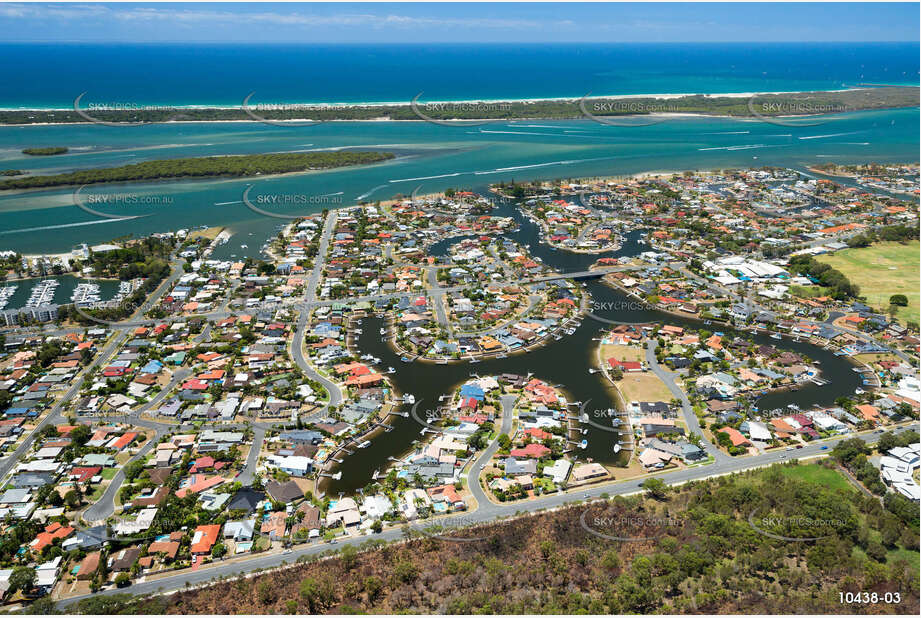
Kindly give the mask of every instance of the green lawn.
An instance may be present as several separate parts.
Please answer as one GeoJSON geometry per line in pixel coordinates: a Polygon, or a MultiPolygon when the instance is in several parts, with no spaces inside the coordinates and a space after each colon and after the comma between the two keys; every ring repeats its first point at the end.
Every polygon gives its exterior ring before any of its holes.
{"type": "Polygon", "coordinates": [[[816,256],[817,260],[830,265],[843,273],[853,283],[860,287],[860,295],[866,297],[868,305],[884,311],[889,307],[889,296],[899,293],[903,294],[909,299],[909,305],[898,309],[897,315],[903,323],[907,320],[918,322],[921,305],[921,295],[918,284],[921,267],[919,267],[919,241],[901,243],[892,241],[877,243],[869,247],[843,250],[832,254],[816,256]]]}
{"type": "Polygon", "coordinates": [[[823,486],[835,490],[855,490],[849,482],[840,472],[815,464],[806,464],[808,465],[786,466],[781,468],[783,474],[789,477],[823,486]]]}
{"type": "Polygon", "coordinates": [[[814,285],[810,286],[794,285],[796,284],[790,286],[790,293],[794,296],[802,298],[814,298],[822,296],[826,296],[830,294],[831,289],[825,287],[814,285]]]}
{"type": "Polygon", "coordinates": [[[115,476],[117,472],[117,468],[106,468],[101,471],[100,476],[105,480],[111,480],[115,476]]]}

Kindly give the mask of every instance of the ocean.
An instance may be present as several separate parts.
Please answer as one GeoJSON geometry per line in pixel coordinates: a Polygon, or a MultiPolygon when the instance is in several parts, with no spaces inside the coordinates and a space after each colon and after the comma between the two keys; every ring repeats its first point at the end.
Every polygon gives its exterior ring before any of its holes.
{"type": "Polygon", "coordinates": [[[907,43],[659,44],[415,44],[389,45],[139,44],[0,44],[0,55],[4,60],[4,78],[0,90],[0,108],[72,108],[75,97],[86,91],[83,101],[101,104],[238,106],[249,93],[255,92],[253,103],[408,102],[421,92],[420,101],[517,99],[580,97],[591,91],[596,95],[759,92],[821,90],[834,90],[861,83],[919,84],[918,44],[907,43]]]}

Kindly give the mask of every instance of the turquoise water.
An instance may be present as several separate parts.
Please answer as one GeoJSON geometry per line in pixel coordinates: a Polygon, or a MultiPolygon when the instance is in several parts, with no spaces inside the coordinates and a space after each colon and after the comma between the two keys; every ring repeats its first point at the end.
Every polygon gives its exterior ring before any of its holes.
{"type": "Polygon", "coordinates": [[[121,127],[78,125],[0,127],[0,167],[49,173],[166,158],[272,152],[292,152],[345,147],[390,150],[400,155],[394,160],[379,165],[261,179],[240,179],[113,185],[85,189],[80,200],[134,196],[137,202],[112,206],[95,203],[92,208],[107,213],[140,217],[121,221],[97,217],[75,206],[72,188],[0,195],[0,250],[10,249],[28,253],[65,251],[81,243],[95,244],[119,237],[208,225],[227,225],[236,236],[216,251],[216,257],[256,255],[263,242],[285,221],[256,214],[244,206],[240,197],[250,183],[253,202],[261,195],[285,193],[311,197],[309,205],[277,212],[303,214],[353,204],[358,199],[385,199],[414,191],[432,192],[451,187],[482,188],[493,181],[628,174],[640,172],[773,165],[801,169],[816,163],[900,162],[918,161],[919,113],[916,109],[851,113],[826,118],[822,126],[786,127],[756,121],[719,118],[680,118],[646,127],[612,127],[586,120],[505,122],[475,127],[444,127],[421,122],[337,122],[308,127],[277,127],[254,123],[188,123],[121,127]],[[24,146],[67,145],[72,152],[55,157],[26,157],[19,152],[24,146]]]}

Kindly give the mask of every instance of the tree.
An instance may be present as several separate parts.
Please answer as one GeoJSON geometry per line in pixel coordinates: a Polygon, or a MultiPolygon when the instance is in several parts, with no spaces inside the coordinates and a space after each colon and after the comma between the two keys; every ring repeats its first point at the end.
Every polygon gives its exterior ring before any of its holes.
{"type": "Polygon", "coordinates": [[[340,557],[344,569],[348,571],[352,570],[357,563],[358,559],[358,550],[352,545],[345,545],[340,551],[340,557]]]}
{"type": "Polygon", "coordinates": [[[380,577],[370,576],[364,580],[364,589],[370,602],[372,602],[376,600],[383,588],[384,584],[380,577]]]}
{"type": "Polygon", "coordinates": [[[30,591],[34,586],[36,577],[36,573],[34,569],[30,567],[21,566],[14,568],[9,578],[9,593],[11,594],[17,591],[25,593],[30,591]]]}
{"type": "Polygon", "coordinates": [[[142,462],[138,460],[128,463],[124,468],[124,473],[125,477],[128,482],[132,482],[139,477],[144,468],[144,466],[142,462]]]}
{"type": "Polygon", "coordinates": [[[79,494],[76,490],[72,489],[65,494],[63,499],[68,508],[73,509],[79,507],[82,501],[79,494]]]}
{"type": "Polygon", "coordinates": [[[218,543],[213,546],[212,552],[212,558],[220,558],[226,554],[227,550],[226,546],[222,543],[218,543]]]}
{"type": "Polygon", "coordinates": [[[885,562],[887,553],[883,545],[878,542],[870,542],[866,549],[866,553],[869,557],[878,562],[885,562]]]}
{"type": "Polygon", "coordinates": [[[68,434],[74,444],[81,446],[85,445],[91,437],[92,432],[88,425],[79,424],[68,434]]]}
{"type": "Polygon", "coordinates": [[[902,294],[896,294],[889,297],[889,303],[896,306],[903,307],[908,306],[908,300],[906,295],[902,294]]]}
{"type": "Polygon", "coordinates": [[[668,487],[661,479],[655,478],[649,478],[640,485],[643,489],[647,490],[649,497],[659,500],[663,499],[667,493],[668,487]]]}
{"type": "Polygon", "coordinates": [[[130,576],[125,572],[121,572],[116,576],[115,581],[116,586],[120,588],[125,586],[130,583],[130,576]]]}

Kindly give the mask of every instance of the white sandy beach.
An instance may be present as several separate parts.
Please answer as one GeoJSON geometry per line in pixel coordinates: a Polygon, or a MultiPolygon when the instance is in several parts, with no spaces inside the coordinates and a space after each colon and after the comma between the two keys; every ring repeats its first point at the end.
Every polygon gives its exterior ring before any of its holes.
{"type": "MultiPolygon", "coordinates": [[[[601,94],[591,93],[591,99],[640,99],[644,98],[673,99],[692,96],[739,98],[747,98],[763,95],[798,94],[806,91],[765,91],[759,92],[707,93],[669,93],[647,94],[601,94]]],[[[515,99],[509,98],[485,99],[429,100],[417,102],[419,105],[442,104],[475,104],[516,103],[531,104],[539,102],[576,102],[586,97],[546,97],[515,99]]],[[[268,105],[332,108],[387,107],[410,105],[410,101],[391,101],[386,102],[274,102],[268,105]]],[[[158,106],[166,107],[170,110],[239,110],[243,105],[213,105],[191,104],[189,105],[158,106]]],[[[0,111],[8,112],[12,111],[19,112],[62,112],[75,111],[73,107],[65,108],[23,107],[0,107],[0,111]]],[[[809,92],[845,92],[852,89],[836,89],[838,90],[816,91],[809,92]]],[[[249,105],[252,109],[259,110],[259,106],[267,103],[249,105]]],[[[219,122],[239,122],[235,120],[219,122]]],[[[299,121],[311,120],[306,118],[299,121]]]]}

